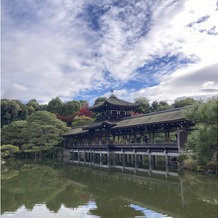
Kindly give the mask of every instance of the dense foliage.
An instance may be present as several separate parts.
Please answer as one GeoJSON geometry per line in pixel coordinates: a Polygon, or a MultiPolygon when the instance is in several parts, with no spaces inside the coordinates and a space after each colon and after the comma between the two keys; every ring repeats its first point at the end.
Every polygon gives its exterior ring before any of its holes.
{"type": "Polygon", "coordinates": [[[73,127],[77,127],[87,125],[93,122],[95,120],[89,117],[83,116],[77,116],[74,118],[74,122],[72,124],[73,127]]]}
{"type": "Polygon", "coordinates": [[[135,112],[138,114],[150,113],[151,112],[156,112],[164,110],[172,109],[177,108],[189,106],[196,103],[198,101],[196,101],[192,98],[189,97],[184,99],[179,100],[175,100],[173,104],[169,104],[165,101],[154,101],[149,104],[149,100],[148,99],[143,97],[140,97],[135,99],[135,103],[139,106],[138,107],[135,112]]]}
{"type": "Polygon", "coordinates": [[[13,155],[19,152],[19,147],[9,144],[5,145],[2,145],[1,148],[1,157],[5,157],[13,155]]]}
{"type": "Polygon", "coordinates": [[[26,105],[17,100],[2,99],[1,102],[1,126],[9,124],[14,121],[19,120],[24,120],[27,118],[28,114],[28,109],[26,105]]]}
{"type": "Polygon", "coordinates": [[[196,159],[198,164],[202,165],[206,165],[210,163],[212,161],[217,161],[217,157],[218,135],[218,103],[216,98],[211,98],[213,99],[210,99],[206,102],[200,102],[196,104],[192,107],[188,109],[187,114],[187,118],[192,120],[195,121],[196,127],[195,125],[196,130],[192,131],[190,135],[188,137],[188,147],[192,150],[194,154],[194,158],[196,159]]]}
{"type": "Polygon", "coordinates": [[[68,126],[71,126],[75,116],[86,116],[91,117],[92,115],[91,111],[88,111],[88,104],[87,102],[83,100],[77,101],[74,100],[66,102],[62,102],[62,100],[58,97],[57,97],[49,101],[47,105],[41,104],[38,103],[36,99],[32,99],[26,104],[23,103],[17,100],[2,99],[1,102],[1,126],[7,125],[13,122],[14,121],[22,120],[26,120],[28,116],[38,111],[48,111],[55,114],[57,118],[67,123],[68,126]]]}
{"type": "Polygon", "coordinates": [[[63,139],[61,135],[66,132],[68,128],[65,123],[57,119],[55,115],[49,112],[45,111],[38,111],[29,116],[26,121],[17,121],[10,123],[12,124],[7,125],[2,128],[2,140],[3,144],[11,144],[18,147],[19,145],[19,152],[32,153],[38,154],[44,151],[53,150],[56,148],[63,139]]]}

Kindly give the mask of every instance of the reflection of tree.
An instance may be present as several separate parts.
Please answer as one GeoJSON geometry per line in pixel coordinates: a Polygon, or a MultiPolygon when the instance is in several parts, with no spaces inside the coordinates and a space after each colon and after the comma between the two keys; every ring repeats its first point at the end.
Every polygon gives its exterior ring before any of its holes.
{"type": "MultiPolygon", "coordinates": [[[[61,172],[44,165],[25,164],[19,171],[15,176],[8,176],[10,171],[2,173],[2,214],[6,211],[14,211],[24,204],[28,209],[32,209],[35,204],[45,202],[50,210],[57,212],[61,205],[64,204],[69,207],[78,207],[82,203],[87,203],[78,198],[79,194],[83,192],[84,187],[76,184],[66,179],[62,179],[61,172]]],[[[11,175],[14,175],[15,170],[11,170],[11,175]]]]}
{"type": "Polygon", "coordinates": [[[216,183],[215,179],[210,177],[192,174],[185,175],[180,178],[166,178],[152,175],[148,177],[136,175],[131,175],[117,172],[113,173],[71,165],[65,165],[64,170],[62,165],[55,165],[51,167],[48,162],[47,165],[40,165],[28,163],[22,165],[17,162],[12,171],[9,165],[8,167],[9,171],[2,172],[2,214],[6,211],[14,211],[23,204],[30,209],[36,204],[45,202],[48,209],[51,211],[57,212],[62,204],[68,208],[77,208],[78,206],[86,204],[90,200],[94,200],[98,208],[89,210],[89,214],[100,216],[102,218],[121,217],[133,217],[142,215],[141,213],[128,206],[133,203],[142,207],[164,214],[175,217],[179,216],[188,218],[199,217],[205,217],[212,218],[217,216],[216,207],[211,203],[212,199],[217,199],[216,194],[216,183]]]}
{"type": "MultiPolygon", "coordinates": [[[[185,182],[185,186],[186,190],[185,190],[188,196],[194,191],[195,195],[195,196],[198,200],[202,202],[206,202],[207,204],[218,205],[217,193],[218,189],[217,184],[217,180],[215,180],[214,176],[202,175],[198,173],[194,173],[186,172],[184,176],[183,174],[183,178],[185,182]]],[[[190,198],[189,198],[190,200],[192,199],[190,198]]]]}

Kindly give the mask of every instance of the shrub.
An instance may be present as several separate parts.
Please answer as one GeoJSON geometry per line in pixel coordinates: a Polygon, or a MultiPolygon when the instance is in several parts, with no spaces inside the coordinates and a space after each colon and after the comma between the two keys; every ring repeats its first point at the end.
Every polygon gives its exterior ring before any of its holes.
{"type": "Polygon", "coordinates": [[[195,170],[197,170],[197,161],[193,159],[189,158],[190,159],[186,159],[183,161],[183,165],[184,169],[195,170]]]}
{"type": "Polygon", "coordinates": [[[178,156],[177,160],[179,163],[183,163],[184,161],[184,160],[188,159],[188,156],[185,154],[180,154],[182,155],[178,156]]]}
{"type": "Polygon", "coordinates": [[[213,161],[209,162],[207,165],[208,169],[216,171],[218,170],[218,163],[213,161]]]}
{"type": "Polygon", "coordinates": [[[14,154],[19,152],[19,147],[9,144],[5,145],[2,145],[1,148],[1,156],[4,157],[10,156],[14,154]]]}

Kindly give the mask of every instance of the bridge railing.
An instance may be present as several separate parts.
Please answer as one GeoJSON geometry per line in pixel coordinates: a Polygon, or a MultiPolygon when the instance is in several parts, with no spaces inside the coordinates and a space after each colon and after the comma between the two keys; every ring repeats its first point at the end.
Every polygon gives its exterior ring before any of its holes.
{"type": "Polygon", "coordinates": [[[68,145],[64,148],[67,149],[112,149],[110,150],[117,149],[138,149],[136,148],[141,149],[143,148],[152,149],[158,148],[163,149],[177,149],[178,147],[177,143],[154,143],[156,144],[149,143],[140,144],[142,143],[136,143],[134,144],[108,144],[100,145],[96,144],[88,145],[68,145]]]}

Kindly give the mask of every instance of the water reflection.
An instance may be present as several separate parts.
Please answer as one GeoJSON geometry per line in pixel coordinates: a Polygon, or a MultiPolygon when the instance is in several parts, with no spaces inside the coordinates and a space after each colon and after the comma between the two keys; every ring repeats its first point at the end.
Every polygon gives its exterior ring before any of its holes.
{"type": "Polygon", "coordinates": [[[190,173],[177,177],[167,177],[154,175],[150,176],[144,173],[130,174],[119,171],[105,171],[69,164],[57,163],[44,163],[37,164],[29,162],[19,161],[13,161],[3,166],[2,179],[2,217],[49,217],[59,217],[63,218],[68,217],[94,218],[99,217],[103,218],[150,217],[160,218],[161,217],[185,217],[189,218],[204,217],[213,218],[217,217],[217,181],[215,176],[208,176],[190,173]]]}

